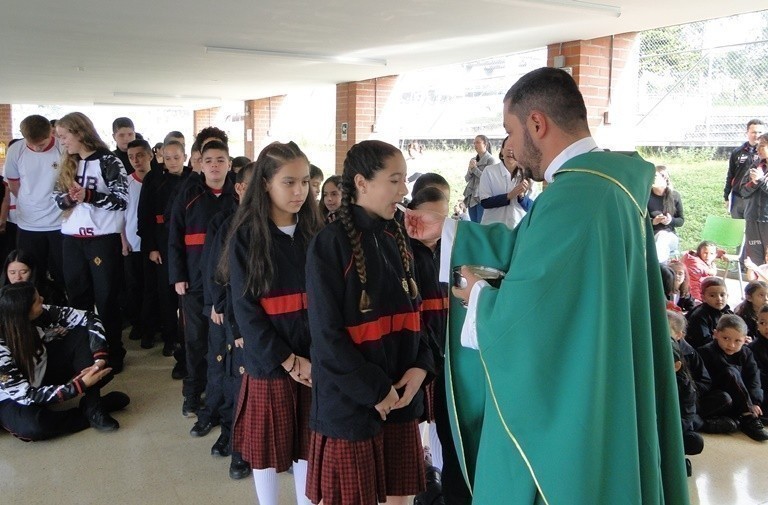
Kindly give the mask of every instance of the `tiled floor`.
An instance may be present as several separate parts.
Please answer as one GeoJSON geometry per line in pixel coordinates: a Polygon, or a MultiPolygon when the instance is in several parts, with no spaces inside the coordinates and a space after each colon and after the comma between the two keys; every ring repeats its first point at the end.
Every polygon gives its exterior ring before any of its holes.
{"type": "MultiPolygon", "coordinates": [[[[252,478],[234,482],[228,478],[228,459],[210,457],[210,447],[218,435],[217,429],[201,439],[191,437],[188,432],[193,423],[181,416],[181,383],[170,378],[173,359],[162,357],[159,346],[147,352],[130,340],[126,371],[115,379],[109,388],[123,390],[130,394],[133,402],[126,410],[115,415],[122,427],[116,433],[104,434],[92,430],[47,442],[23,443],[6,433],[0,434],[0,505],[60,505],[105,503],[115,505],[148,504],[175,505],[256,503],[252,478]]],[[[753,442],[742,434],[707,436],[704,452],[692,458],[694,475],[689,481],[692,505],[741,505],[768,504],[768,443],[753,442]]],[[[292,478],[281,474],[281,504],[295,504],[292,478]]]]}

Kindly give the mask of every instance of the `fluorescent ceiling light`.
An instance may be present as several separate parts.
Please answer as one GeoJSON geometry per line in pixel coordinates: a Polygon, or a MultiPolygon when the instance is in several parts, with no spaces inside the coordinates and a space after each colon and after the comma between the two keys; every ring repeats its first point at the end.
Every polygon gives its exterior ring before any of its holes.
{"type": "Polygon", "coordinates": [[[291,59],[299,59],[313,61],[334,63],[356,65],[383,66],[387,65],[387,59],[380,59],[364,58],[349,56],[338,56],[307,53],[299,53],[238,48],[210,46],[205,46],[206,53],[217,54],[237,54],[253,56],[261,56],[291,59]]]}
{"type": "Polygon", "coordinates": [[[172,99],[182,100],[205,101],[222,101],[221,97],[172,94],[149,93],[113,91],[113,97],[149,98],[172,99]]]}

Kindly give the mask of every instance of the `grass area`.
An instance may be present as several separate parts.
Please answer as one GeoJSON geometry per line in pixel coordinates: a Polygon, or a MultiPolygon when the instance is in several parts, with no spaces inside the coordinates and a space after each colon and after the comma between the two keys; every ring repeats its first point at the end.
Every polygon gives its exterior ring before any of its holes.
{"type": "MultiPolygon", "coordinates": [[[[650,153],[645,157],[651,163],[668,166],[673,187],[681,194],[685,217],[685,225],[677,230],[681,240],[681,251],[695,248],[700,241],[700,234],[707,216],[714,215],[728,216],[723,201],[722,194],[727,168],[727,160],[706,160],[697,150],[695,157],[685,153],[675,153],[671,156],[657,153],[650,153]]],[[[451,209],[461,199],[465,184],[464,177],[468,163],[475,151],[457,149],[440,151],[428,150],[413,160],[408,160],[409,175],[415,172],[437,172],[447,179],[451,186],[451,209]]]]}

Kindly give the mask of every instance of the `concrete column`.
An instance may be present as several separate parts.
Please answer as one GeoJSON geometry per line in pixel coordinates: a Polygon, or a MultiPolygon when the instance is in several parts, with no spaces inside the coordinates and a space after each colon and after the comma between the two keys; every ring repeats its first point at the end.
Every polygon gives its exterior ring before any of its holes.
{"type": "Polygon", "coordinates": [[[245,101],[245,120],[244,122],[245,156],[255,161],[260,151],[267,145],[274,140],[274,127],[281,108],[287,95],[281,95],[264,98],[245,101]]]}

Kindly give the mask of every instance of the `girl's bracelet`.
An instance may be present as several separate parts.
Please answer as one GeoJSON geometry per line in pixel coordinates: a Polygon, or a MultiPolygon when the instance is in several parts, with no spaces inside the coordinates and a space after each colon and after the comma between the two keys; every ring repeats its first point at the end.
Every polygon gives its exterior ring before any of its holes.
{"type": "Polygon", "coordinates": [[[287,371],[288,374],[292,373],[296,367],[296,366],[298,362],[298,355],[297,357],[294,353],[294,360],[291,369],[287,371]]]}

